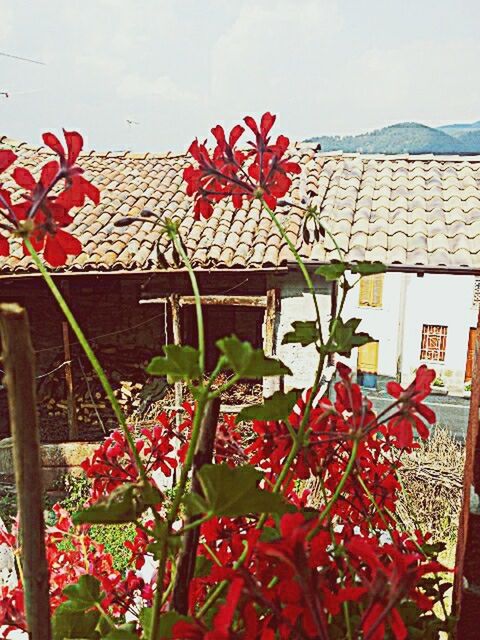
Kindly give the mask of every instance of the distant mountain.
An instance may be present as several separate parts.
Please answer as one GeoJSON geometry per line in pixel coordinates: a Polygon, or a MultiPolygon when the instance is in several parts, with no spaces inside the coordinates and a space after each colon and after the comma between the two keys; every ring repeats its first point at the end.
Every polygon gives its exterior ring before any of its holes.
{"type": "Polygon", "coordinates": [[[480,153],[480,121],[470,124],[451,124],[436,128],[413,122],[399,123],[363,134],[351,136],[324,136],[312,137],[306,141],[320,143],[322,150],[367,153],[378,153],[395,154],[399,153],[420,154],[428,153],[439,154],[473,154],[480,153]]]}
{"type": "Polygon", "coordinates": [[[478,130],[480,130],[480,120],[473,123],[467,124],[469,123],[460,123],[445,125],[437,128],[442,131],[448,134],[455,136],[464,132],[468,132],[478,130]]]}

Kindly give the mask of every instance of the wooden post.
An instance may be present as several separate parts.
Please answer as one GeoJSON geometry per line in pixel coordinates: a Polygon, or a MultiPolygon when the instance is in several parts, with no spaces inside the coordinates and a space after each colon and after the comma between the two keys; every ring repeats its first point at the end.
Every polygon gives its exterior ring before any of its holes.
{"type": "Polygon", "coordinates": [[[479,636],[478,613],[480,609],[480,438],[479,425],[480,393],[480,308],[476,332],[468,428],[466,440],[466,452],[464,476],[463,504],[460,516],[456,557],[456,566],[453,609],[458,619],[456,637],[462,640],[476,640],[479,636]]]}
{"type": "Polygon", "coordinates": [[[71,361],[71,353],[69,337],[69,329],[68,322],[62,322],[62,326],[64,349],[64,355],[66,363],[65,368],[65,375],[67,394],[68,427],[68,434],[69,440],[77,440],[79,435],[78,428],[76,405],[73,381],[73,375],[71,361]]]}
{"type": "Polygon", "coordinates": [[[25,611],[31,640],[50,640],[51,634],[49,596],[49,580],[45,546],[45,531],[43,511],[43,498],[40,453],[40,444],[36,404],[34,352],[31,343],[29,325],[26,311],[17,304],[0,304],[0,327],[2,342],[2,354],[5,372],[4,380],[8,391],[8,402],[13,443],[13,452],[20,524],[21,553],[24,587],[25,611]]]}
{"type": "MultiPolygon", "coordinates": [[[[172,294],[170,297],[170,301],[172,317],[172,328],[174,345],[180,345],[182,341],[181,332],[181,328],[180,307],[178,294],[172,294]]],[[[175,392],[175,407],[179,408],[183,401],[183,385],[181,381],[177,381],[174,386],[175,392]]],[[[180,415],[177,413],[177,425],[180,421],[180,415]]]]}
{"type": "MultiPolygon", "coordinates": [[[[172,598],[171,608],[184,616],[188,613],[189,593],[189,586],[194,574],[196,557],[200,531],[198,527],[185,532],[182,541],[182,549],[179,556],[172,598]]],[[[214,445],[220,407],[220,398],[214,398],[206,407],[202,422],[198,441],[193,461],[191,486],[192,492],[202,495],[201,485],[198,479],[198,472],[203,465],[211,463],[213,458],[214,445]]],[[[185,519],[185,524],[189,524],[195,521],[200,516],[193,516],[185,519]]]]}
{"type": "MultiPolygon", "coordinates": [[[[275,354],[276,323],[278,308],[279,310],[280,299],[279,290],[272,288],[267,290],[267,301],[265,314],[263,347],[265,355],[272,356],[275,354]]],[[[264,397],[269,397],[276,391],[280,389],[281,385],[280,377],[268,377],[263,379],[263,393],[264,397]]]]}

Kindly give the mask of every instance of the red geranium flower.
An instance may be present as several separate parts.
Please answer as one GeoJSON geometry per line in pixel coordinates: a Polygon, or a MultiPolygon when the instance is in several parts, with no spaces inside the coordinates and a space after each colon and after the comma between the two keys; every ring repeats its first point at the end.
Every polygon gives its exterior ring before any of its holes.
{"type": "MultiPolygon", "coordinates": [[[[13,202],[11,194],[0,186],[0,213],[7,223],[0,226],[24,237],[29,237],[36,251],[44,250],[44,257],[53,266],[57,267],[65,264],[68,255],[78,255],[81,251],[81,243],[63,229],[73,221],[70,211],[75,207],[83,206],[87,198],[98,205],[99,200],[99,190],[81,175],[83,170],[75,164],[83,145],[83,140],[79,132],[65,132],[66,150],[54,134],[50,133],[43,134],[43,140],[59,157],[59,161],[49,161],[42,167],[38,181],[27,168],[17,167],[12,171],[12,178],[24,192],[20,201],[13,202]],[[52,190],[63,182],[64,188],[53,195],[52,190]]],[[[10,167],[18,157],[10,150],[0,150],[0,172],[10,167]]],[[[0,255],[7,256],[9,252],[8,240],[0,235],[0,255]]],[[[28,251],[24,245],[24,253],[28,255],[28,251]]]]}
{"type": "Polygon", "coordinates": [[[388,424],[391,435],[396,439],[396,443],[399,448],[410,448],[413,444],[413,425],[422,439],[426,439],[429,435],[429,430],[425,423],[434,424],[436,419],[434,411],[422,402],[431,392],[431,385],[436,376],[434,369],[428,369],[425,365],[421,365],[417,370],[414,381],[404,390],[398,382],[390,381],[387,385],[387,392],[399,401],[399,414],[391,419],[388,424]]]}
{"type": "Polygon", "coordinates": [[[396,607],[406,596],[414,601],[421,610],[430,610],[433,604],[417,587],[419,581],[424,575],[446,570],[439,562],[426,562],[421,553],[409,551],[407,544],[404,549],[391,544],[379,546],[377,540],[354,537],[346,545],[352,565],[358,569],[358,573],[363,585],[367,587],[370,600],[369,605],[363,614],[362,625],[364,636],[370,640],[384,640],[387,621],[396,640],[405,640],[408,636],[408,631],[396,607]]]}
{"type": "Polygon", "coordinates": [[[213,211],[213,204],[231,196],[235,208],[241,208],[244,198],[250,200],[257,197],[262,198],[271,209],[275,209],[278,198],[284,197],[291,185],[290,174],[300,174],[300,166],[286,157],[289,141],[285,136],[279,136],[275,143],[271,142],[269,134],[277,117],[268,112],[263,115],[259,127],[252,117],[248,116],[244,119],[246,125],[255,134],[255,140],[249,143],[250,150],[242,151],[234,148],[244,131],[243,125],[236,125],[227,138],[224,130],[219,124],[211,130],[216,140],[216,146],[210,155],[205,143],[199,143],[197,139],[191,144],[189,151],[198,165],[185,168],[183,176],[187,184],[187,194],[193,196],[195,200],[194,210],[196,218],[202,217],[209,218],[213,211]]]}

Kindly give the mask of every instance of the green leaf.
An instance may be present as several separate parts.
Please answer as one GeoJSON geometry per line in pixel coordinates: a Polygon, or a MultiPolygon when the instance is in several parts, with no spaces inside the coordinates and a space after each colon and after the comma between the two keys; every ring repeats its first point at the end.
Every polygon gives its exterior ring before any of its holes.
{"type": "Polygon", "coordinates": [[[386,266],[380,262],[373,262],[363,261],[351,265],[350,269],[353,274],[359,274],[363,276],[371,275],[386,272],[386,266]]]}
{"type": "MultiPolygon", "coordinates": [[[[161,615],[160,619],[159,632],[158,636],[154,640],[168,640],[172,638],[172,631],[175,624],[180,621],[192,622],[194,620],[190,616],[181,615],[174,611],[170,611],[161,615]]],[[[145,640],[150,640],[151,636],[152,612],[152,608],[144,608],[140,613],[140,619],[143,631],[142,638],[145,640]]]]}
{"type": "Polygon", "coordinates": [[[136,624],[132,623],[126,623],[115,629],[111,631],[106,635],[102,637],[102,640],[138,640],[138,635],[134,632],[136,624]]]}
{"type": "Polygon", "coordinates": [[[73,607],[80,611],[84,611],[90,608],[103,599],[104,595],[100,590],[100,583],[98,579],[90,575],[81,575],[76,584],[71,584],[64,588],[63,593],[68,599],[73,607]]]}
{"type": "Polygon", "coordinates": [[[231,468],[226,464],[212,465],[208,464],[203,466],[198,472],[198,476],[203,492],[206,509],[196,510],[194,500],[188,497],[187,503],[194,513],[210,512],[218,516],[227,516],[231,517],[245,515],[263,513],[285,513],[289,507],[281,496],[262,489],[257,486],[263,477],[263,473],[248,465],[231,468]]]}
{"type": "Polygon", "coordinates": [[[363,345],[375,341],[371,336],[364,332],[355,333],[361,321],[359,318],[353,318],[344,323],[339,317],[336,320],[332,321],[331,328],[332,333],[329,343],[321,349],[327,353],[335,353],[350,356],[352,349],[363,345]]]}
{"type": "Polygon", "coordinates": [[[296,390],[292,390],[286,393],[277,390],[272,396],[266,399],[263,404],[253,405],[242,409],[237,416],[236,422],[244,420],[251,420],[255,419],[262,420],[282,420],[289,416],[296,402],[299,392],[296,390]]]}
{"type": "Polygon", "coordinates": [[[262,349],[254,349],[250,343],[241,341],[235,336],[231,336],[217,341],[216,345],[227,359],[229,368],[242,378],[251,378],[255,379],[268,376],[287,375],[291,375],[291,370],[278,360],[265,356],[262,349]]]}
{"type": "Polygon", "coordinates": [[[164,499],[162,492],[155,486],[154,486],[148,482],[141,487],[141,497],[145,506],[153,506],[162,503],[164,499]]]}
{"type": "Polygon", "coordinates": [[[111,524],[135,522],[141,514],[148,506],[162,501],[162,496],[160,492],[156,493],[153,487],[149,488],[133,483],[126,483],[116,488],[107,496],[98,500],[95,504],[83,510],[79,511],[73,515],[73,522],[76,524],[88,523],[93,524],[111,524]]]}
{"type": "Polygon", "coordinates": [[[88,611],[80,611],[71,606],[71,601],[66,601],[57,607],[52,618],[52,640],[76,639],[89,640],[98,640],[100,637],[96,629],[99,621],[100,615],[99,611],[95,609],[88,611]]]}
{"type": "Polygon", "coordinates": [[[152,359],[146,370],[151,375],[159,376],[163,375],[167,376],[167,381],[171,383],[182,380],[191,381],[199,378],[201,374],[199,360],[199,351],[190,346],[172,345],[166,345],[162,347],[166,356],[157,356],[152,359]]]}
{"type": "Polygon", "coordinates": [[[304,347],[317,342],[319,335],[316,321],[294,321],[292,324],[293,331],[288,332],[283,336],[282,344],[300,343],[304,347]]]}
{"type": "Polygon", "coordinates": [[[315,270],[315,273],[324,277],[326,281],[333,281],[339,279],[345,272],[347,268],[346,264],[339,262],[322,265],[315,270]]]}

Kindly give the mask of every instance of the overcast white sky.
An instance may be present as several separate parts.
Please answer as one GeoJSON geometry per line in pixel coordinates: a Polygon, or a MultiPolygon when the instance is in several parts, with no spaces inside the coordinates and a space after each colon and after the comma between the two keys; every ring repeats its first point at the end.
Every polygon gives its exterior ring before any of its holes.
{"type": "Polygon", "coordinates": [[[400,121],[414,120],[434,125],[480,119],[480,0],[12,0],[0,0],[0,51],[41,60],[45,67],[0,56],[0,91],[9,91],[9,99],[0,95],[0,134],[36,143],[44,130],[75,129],[82,131],[89,147],[97,149],[183,150],[195,136],[204,137],[217,121],[228,126],[246,114],[257,115],[268,109],[280,116],[278,130],[297,140],[316,134],[356,133],[400,121]],[[127,125],[127,118],[140,124],[127,125]]]}

